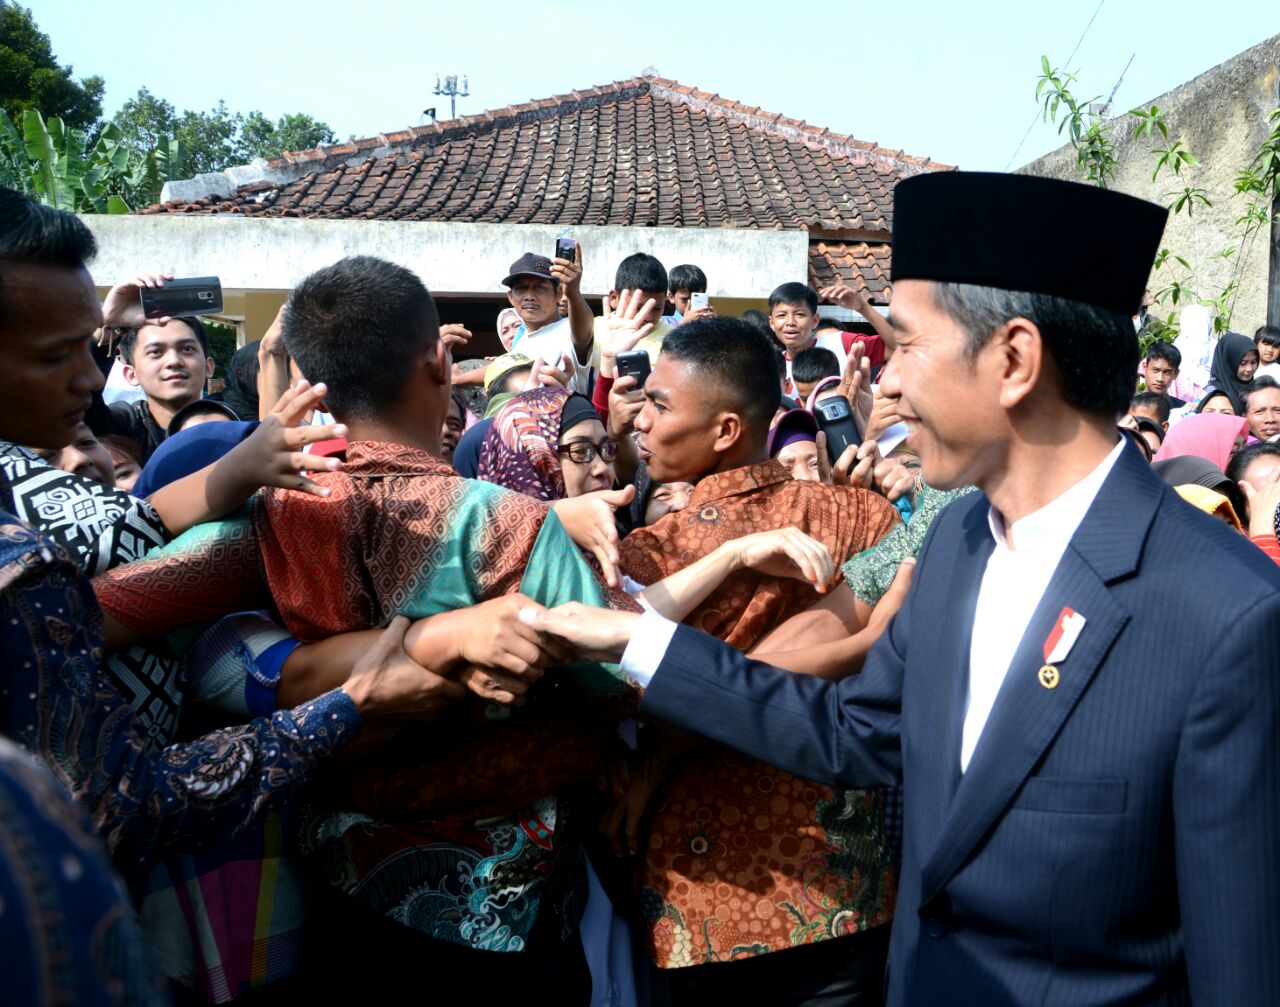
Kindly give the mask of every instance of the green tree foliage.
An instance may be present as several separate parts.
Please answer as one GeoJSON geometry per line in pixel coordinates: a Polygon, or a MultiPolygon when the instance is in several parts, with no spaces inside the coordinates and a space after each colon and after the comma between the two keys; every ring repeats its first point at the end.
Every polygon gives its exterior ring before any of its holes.
{"type": "Polygon", "coordinates": [[[335,136],[327,124],[302,113],[284,115],[274,123],[258,110],[245,115],[230,111],[222,100],[207,112],[188,110],[178,113],[172,104],[143,88],[123,105],[112,119],[132,151],[140,157],[157,148],[162,140],[172,136],[184,145],[185,165],[190,174],[217,171],[261,157],[275,157],[287,150],[305,150],[322,143],[334,143],[335,136]]]}
{"type": "Polygon", "coordinates": [[[31,11],[16,5],[0,2],[0,104],[12,123],[20,123],[27,109],[34,109],[51,118],[57,117],[67,128],[89,130],[99,119],[102,112],[102,100],[105,84],[99,75],[76,80],[71,66],[61,67],[55,58],[49,37],[38,30],[31,11]]]}

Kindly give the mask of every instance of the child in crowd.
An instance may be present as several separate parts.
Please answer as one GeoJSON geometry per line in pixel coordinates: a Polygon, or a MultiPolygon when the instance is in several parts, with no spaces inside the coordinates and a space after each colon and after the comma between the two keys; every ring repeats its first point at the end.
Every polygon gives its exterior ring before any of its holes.
{"type": "Polygon", "coordinates": [[[669,276],[669,293],[668,298],[672,307],[672,314],[663,316],[662,321],[673,327],[682,323],[713,315],[714,311],[708,306],[702,309],[691,310],[691,295],[697,293],[706,294],[708,284],[707,277],[700,267],[690,264],[680,264],[671,270],[669,276]]]}
{"type": "Polygon", "coordinates": [[[1256,330],[1254,340],[1259,358],[1259,366],[1254,377],[1267,376],[1280,380],[1280,326],[1263,325],[1256,330]]]}
{"type": "Polygon", "coordinates": [[[774,335],[782,345],[786,354],[788,386],[793,382],[793,362],[798,353],[813,346],[820,346],[831,351],[839,359],[843,358],[845,349],[837,332],[826,332],[820,340],[815,333],[819,321],[817,313],[819,300],[818,293],[805,283],[789,282],[776,287],[769,297],[769,320],[774,335]]]}
{"type": "Polygon", "coordinates": [[[827,348],[815,345],[798,353],[792,363],[792,378],[796,398],[803,404],[807,402],[814,389],[825,377],[839,377],[841,373],[841,358],[827,348]]]}

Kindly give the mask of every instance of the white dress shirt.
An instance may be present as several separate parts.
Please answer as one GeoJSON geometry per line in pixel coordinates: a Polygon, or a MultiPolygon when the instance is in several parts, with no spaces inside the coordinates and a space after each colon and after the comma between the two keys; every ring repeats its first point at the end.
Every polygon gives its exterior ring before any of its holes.
{"type": "Polygon", "coordinates": [[[992,506],[987,517],[996,544],[985,569],[977,602],[971,639],[968,695],[960,756],[961,771],[967,769],[1019,644],[1067,548],[1124,447],[1123,438],[1092,472],[1050,503],[1013,523],[1008,535],[1002,516],[992,506]]]}
{"type": "MultiPolygon", "coordinates": [[[[992,507],[988,518],[996,544],[983,576],[972,631],[968,698],[964,724],[961,757],[961,771],[967,768],[1019,643],[1070,541],[1123,450],[1123,438],[1105,459],[1090,473],[1048,505],[1012,524],[1012,548],[1001,517],[992,507]]],[[[660,666],[678,626],[649,608],[641,616],[621,660],[621,669],[642,687],[647,687],[660,666]]]]}

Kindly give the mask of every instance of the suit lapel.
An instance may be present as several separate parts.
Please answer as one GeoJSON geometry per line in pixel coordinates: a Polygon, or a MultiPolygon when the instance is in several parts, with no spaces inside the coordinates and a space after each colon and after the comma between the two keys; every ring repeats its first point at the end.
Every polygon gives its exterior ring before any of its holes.
{"type": "MultiPolygon", "coordinates": [[[[1022,638],[968,768],[959,783],[938,833],[940,839],[922,869],[922,905],[934,898],[980,844],[1049,747],[1098,670],[1129,617],[1108,590],[1107,583],[1134,572],[1163,487],[1132,446],[1122,454],[1068,548],[1022,638]],[[1084,616],[1087,622],[1066,659],[1058,664],[1059,682],[1052,690],[1041,685],[1037,672],[1044,663],[1043,646],[1065,605],[1084,616]]],[[[966,633],[961,675],[950,676],[960,682],[961,702],[953,713],[947,732],[956,734],[956,744],[941,756],[949,762],[935,763],[945,777],[958,772],[959,746],[968,682],[968,643],[971,633],[966,633]]]]}

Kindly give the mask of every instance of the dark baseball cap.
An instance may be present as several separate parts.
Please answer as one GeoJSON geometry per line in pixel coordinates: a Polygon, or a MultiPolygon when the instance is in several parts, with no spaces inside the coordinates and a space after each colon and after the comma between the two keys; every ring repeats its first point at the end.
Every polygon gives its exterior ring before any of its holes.
{"type": "Polygon", "coordinates": [[[501,282],[508,287],[513,286],[516,279],[522,276],[529,276],[556,281],[550,272],[551,262],[548,257],[537,255],[531,252],[527,252],[510,265],[510,274],[501,282]]]}

